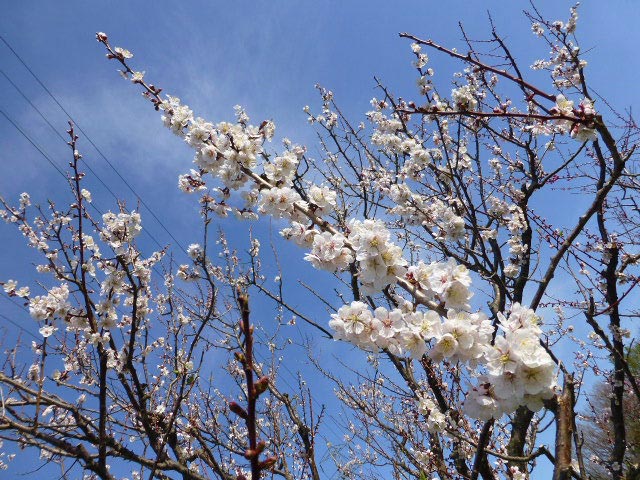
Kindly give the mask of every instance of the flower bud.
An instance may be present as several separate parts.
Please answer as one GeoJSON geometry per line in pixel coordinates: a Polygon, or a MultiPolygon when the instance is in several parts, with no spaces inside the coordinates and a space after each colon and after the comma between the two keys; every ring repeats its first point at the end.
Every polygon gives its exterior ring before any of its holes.
{"type": "Polygon", "coordinates": [[[256,382],[254,386],[256,395],[260,395],[266,391],[268,387],[269,382],[269,378],[267,376],[263,376],[256,382]]]}
{"type": "Polygon", "coordinates": [[[275,464],[277,460],[278,459],[275,456],[269,457],[260,463],[259,465],[261,469],[268,470],[272,468],[275,464]]]}
{"type": "Polygon", "coordinates": [[[232,401],[233,402],[229,402],[229,407],[230,411],[231,411],[243,419],[247,419],[248,415],[246,411],[237,403],[232,401]]]}

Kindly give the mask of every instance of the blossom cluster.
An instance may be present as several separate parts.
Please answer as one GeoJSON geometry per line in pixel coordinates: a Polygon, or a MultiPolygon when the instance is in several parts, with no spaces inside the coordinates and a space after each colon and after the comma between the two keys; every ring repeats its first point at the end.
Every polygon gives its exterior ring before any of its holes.
{"type": "Polygon", "coordinates": [[[346,340],[362,348],[371,350],[386,349],[397,355],[409,354],[415,358],[419,358],[427,351],[426,342],[433,340],[435,346],[431,354],[438,359],[449,358],[470,360],[479,356],[474,347],[486,341],[491,336],[492,328],[483,313],[471,314],[455,309],[469,308],[469,301],[472,295],[469,289],[471,279],[466,268],[451,260],[443,263],[435,262],[427,265],[421,262],[406,269],[405,275],[409,282],[425,294],[428,300],[435,300],[449,310],[448,317],[442,320],[435,311],[417,311],[408,305],[402,309],[397,308],[390,311],[380,306],[373,313],[364,302],[358,301],[343,306],[332,317],[330,325],[335,331],[336,338],[346,340]],[[462,342],[459,349],[457,341],[460,337],[462,342]]]}
{"type": "MultiPolygon", "coordinates": [[[[514,302],[507,318],[499,313],[500,327],[503,335],[497,335],[493,341],[495,329],[491,321],[481,312],[471,313],[461,310],[449,309],[445,318],[433,311],[405,311],[396,308],[390,311],[381,306],[372,311],[364,302],[356,301],[340,308],[332,317],[330,324],[335,333],[335,338],[348,341],[363,349],[374,350],[384,349],[396,355],[409,355],[417,359],[426,354],[436,361],[458,362],[469,367],[472,375],[478,376],[478,384],[469,391],[465,403],[465,410],[470,416],[480,419],[487,419],[514,411],[520,405],[525,405],[536,412],[541,408],[543,400],[550,398],[554,394],[555,382],[555,364],[539,342],[541,331],[537,323],[539,319],[533,311],[514,302]]],[[[442,415],[428,399],[421,399],[421,409],[436,412],[432,421],[439,425],[443,420],[442,415]]],[[[435,271],[439,265],[433,265],[435,271]]]]}
{"type": "Polygon", "coordinates": [[[125,245],[140,234],[142,230],[141,223],[141,216],[136,212],[127,213],[121,212],[117,214],[108,212],[103,215],[103,221],[104,227],[101,231],[102,240],[106,242],[118,253],[122,253],[125,245]]]}
{"type": "MultiPolygon", "coordinates": [[[[256,212],[289,221],[291,225],[281,230],[283,236],[311,248],[306,257],[315,267],[332,271],[344,270],[356,259],[355,250],[345,235],[325,230],[318,231],[308,226],[309,220],[333,212],[336,207],[336,192],[324,185],[309,184],[305,200],[293,183],[298,166],[305,152],[304,147],[292,146],[280,156],[269,159],[263,150],[263,141],[272,139],[275,127],[272,122],[265,122],[259,127],[248,125],[249,118],[240,107],[236,107],[237,124],[221,122],[216,125],[194,117],[193,112],[176,98],[169,96],[159,107],[164,111],[163,120],[166,126],[196,150],[194,162],[198,168],[180,177],[179,185],[182,190],[189,193],[207,189],[204,175],[209,174],[221,180],[227,189],[240,191],[245,203],[243,207],[235,211],[240,218],[256,218],[256,212]],[[259,157],[264,157],[263,172],[258,178],[256,172],[259,157]]],[[[386,263],[378,262],[371,256],[359,258],[370,267],[367,271],[369,283],[381,289],[392,281],[390,276],[394,269],[400,251],[396,248],[391,255],[384,251],[386,263]],[[384,268],[384,280],[379,280],[370,273],[376,269],[380,271],[384,268]]],[[[224,217],[231,208],[225,201],[219,202],[207,196],[206,206],[224,217]]]]}
{"type": "Polygon", "coordinates": [[[53,287],[48,291],[47,295],[37,296],[30,299],[29,306],[29,310],[32,317],[37,320],[52,320],[55,318],[60,318],[65,319],[71,307],[68,301],[69,293],[69,288],[66,283],[62,283],[59,287],[53,287]]]}
{"type": "Polygon", "coordinates": [[[569,133],[571,137],[583,142],[597,140],[597,134],[594,128],[587,126],[585,122],[593,119],[596,114],[592,101],[586,98],[581,101],[578,108],[574,108],[574,102],[567,99],[564,95],[560,94],[556,96],[556,104],[552,112],[562,115],[572,117],[576,117],[586,121],[574,121],[567,119],[561,119],[556,122],[556,128],[562,133],[569,133]]]}
{"type": "Polygon", "coordinates": [[[355,252],[355,258],[359,263],[360,268],[359,279],[366,291],[371,292],[378,292],[391,283],[395,283],[397,278],[404,276],[408,262],[403,257],[402,249],[390,240],[391,235],[389,231],[381,220],[372,220],[368,219],[363,221],[353,220],[349,225],[350,232],[348,238],[352,245],[355,252]]]}
{"type": "Polygon", "coordinates": [[[419,395],[417,404],[418,411],[425,419],[425,425],[428,431],[433,432],[443,431],[447,425],[447,416],[441,412],[435,402],[425,395],[419,395]]]}
{"type": "Polygon", "coordinates": [[[540,343],[539,317],[530,309],[524,307],[514,302],[507,317],[499,313],[500,327],[504,334],[496,337],[494,344],[486,346],[484,354],[484,363],[486,374],[479,377],[477,386],[466,395],[465,408],[468,414],[478,419],[488,419],[513,411],[520,405],[525,405],[534,412],[542,408],[542,401],[553,396],[556,383],[554,362],[540,343]]]}
{"type": "MultiPolygon", "coordinates": [[[[21,194],[19,209],[4,203],[5,209],[0,214],[7,222],[16,224],[31,246],[44,254],[46,262],[36,267],[39,273],[52,275],[60,284],[48,287],[44,295],[32,295],[28,286],[19,287],[15,280],[0,281],[7,295],[26,298],[31,317],[42,324],[39,332],[45,339],[57,331],[56,321],[62,321],[67,331],[79,333],[89,344],[104,343],[105,339],[94,329],[99,328],[111,329],[116,326],[125,326],[133,321],[131,317],[117,312],[124,307],[135,307],[136,322],[142,322],[152,310],[150,306],[152,299],[149,287],[152,269],[162,258],[164,252],[154,252],[148,257],[143,257],[133,242],[142,230],[140,213],[122,211],[118,213],[108,212],[102,216],[102,226],[93,221],[93,228],[81,230],[71,222],[73,214],[78,218],[90,218],[81,204],[76,204],[71,207],[82,213],[78,217],[77,213],[56,211],[54,204],[50,204],[50,217],[40,216],[29,222],[26,208],[30,206],[29,195],[21,194]],[[99,291],[99,297],[73,306],[72,298],[82,284],[90,285],[91,293],[99,291]],[[111,258],[102,253],[100,239],[116,256],[111,258]],[[61,254],[67,246],[70,250],[65,254],[61,254]],[[91,325],[90,318],[96,319],[91,325]]],[[[91,194],[87,189],[81,189],[76,193],[89,202],[91,194]]]]}
{"type": "MultiPolygon", "coordinates": [[[[571,41],[567,41],[564,37],[575,32],[578,18],[577,5],[570,8],[571,14],[568,22],[556,21],[547,24],[550,33],[561,42],[553,43],[550,60],[538,60],[532,66],[533,69],[549,69],[555,86],[558,88],[564,88],[579,87],[581,81],[580,70],[586,66],[587,62],[579,57],[580,48],[571,41]]],[[[537,37],[545,37],[545,30],[540,23],[536,22],[532,24],[532,31],[537,37]]]]}

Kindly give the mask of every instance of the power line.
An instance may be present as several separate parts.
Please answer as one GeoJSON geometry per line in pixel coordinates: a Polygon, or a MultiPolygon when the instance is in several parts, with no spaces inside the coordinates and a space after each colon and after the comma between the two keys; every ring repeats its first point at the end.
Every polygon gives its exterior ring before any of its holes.
{"type": "MultiPolygon", "coordinates": [[[[1,68],[0,72],[5,78],[31,107],[34,109],[45,122],[61,141],[67,144],[67,140],[62,135],[40,110],[19,87],[1,68]]],[[[118,199],[117,195],[113,191],[91,167],[86,161],[84,164],[91,173],[105,188],[117,201],[118,199]]]]}
{"type": "Polygon", "coordinates": [[[7,316],[1,313],[0,314],[0,318],[2,318],[7,321],[20,330],[24,332],[33,338],[38,341],[41,341],[42,339],[7,316]]]}
{"type": "MultiPolygon", "coordinates": [[[[5,39],[1,34],[0,39],[11,51],[73,123],[89,142],[123,181],[141,203],[150,213],[175,242],[185,255],[190,258],[186,249],[173,235],[138,194],[133,189],[101,151],[89,137],[80,127],[52,93],[40,80],[37,76],[5,39]]],[[[19,87],[16,83],[12,81],[4,71],[0,70],[3,75],[9,82],[39,115],[62,141],[67,145],[67,142],[54,126],[19,87]]],[[[48,155],[25,132],[21,127],[4,112],[0,110],[3,115],[47,160],[67,181],[67,176],[62,172],[48,155]]],[[[87,168],[111,194],[117,200],[119,199],[113,191],[88,164],[88,162],[83,163],[87,168]]],[[[155,243],[158,248],[162,249],[162,245],[149,230],[143,228],[143,233],[149,237],[155,243]]],[[[165,278],[155,265],[151,269],[163,279],[165,278]]],[[[91,203],[92,207],[102,216],[102,211],[93,203],[91,203]]],[[[180,291],[179,295],[184,301],[188,301],[180,291]]]]}
{"type": "MultiPolygon", "coordinates": [[[[18,92],[40,116],[57,136],[67,145],[68,143],[55,127],[19,87],[1,68],[0,72],[5,78],[18,92]]],[[[3,115],[49,162],[64,178],[68,180],[67,176],[56,166],[49,156],[44,153],[42,148],[38,147],[35,143],[15,121],[8,117],[6,113],[0,110],[3,115]]],[[[91,172],[92,176],[96,178],[114,198],[118,202],[118,197],[112,189],[107,185],[93,168],[86,161],[82,164],[91,172]]],[[[162,248],[162,244],[147,230],[144,230],[144,233],[151,238],[158,248],[162,248]]],[[[102,216],[102,212],[92,203],[93,208],[102,216]]]]}
{"type": "Polygon", "coordinates": [[[15,88],[25,101],[27,101],[32,108],[36,111],[52,130],[63,142],[67,141],[49,121],[44,115],[37,107],[26,95],[19,87],[16,83],[14,83],[8,75],[0,68],[0,74],[2,74],[9,83],[15,88]]]}
{"type": "MultiPolygon", "coordinates": [[[[4,112],[4,111],[0,109],[0,114],[2,114],[18,131],[51,165],[64,179],[68,181],[68,178],[62,170],[58,167],[45,150],[36,144],[34,140],[29,137],[21,126],[4,112]]],[[[148,230],[142,229],[143,233],[150,237],[157,245],[158,247],[162,248],[161,244],[158,241],[148,230]]],[[[155,264],[152,269],[160,278],[164,280],[164,275],[160,271],[155,264]]],[[[89,205],[101,215],[103,213],[99,207],[92,201],[89,205]]],[[[185,301],[187,300],[182,293],[178,291],[179,296],[185,301]]]]}
{"type": "Polygon", "coordinates": [[[152,216],[169,236],[184,253],[188,255],[187,250],[175,237],[168,229],[151,208],[136,192],[127,180],[120,173],[93,141],[88,134],[84,131],[80,125],[64,107],[21,57],[1,34],[0,39],[33,77],[36,81],[53,100],[57,105],[74,124],[96,151],[107,163],[110,167],[139,201],[149,212],[152,216]]]}
{"type": "MultiPolygon", "coordinates": [[[[51,158],[46,152],[43,148],[36,144],[36,142],[28,135],[26,133],[22,127],[5,112],[0,108],[0,114],[2,114],[27,141],[38,151],[59,174],[67,181],[69,181],[69,178],[51,158]]],[[[103,212],[92,202],[90,204],[92,208],[98,212],[101,216],[103,212]]]]}
{"type": "MultiPolygon", "coordinates": [[[[39,341],[42,339],[36,335],[28,329],[24,327],[9,317],[1,313],[0,312],[0,317],[6,320],[13,325],[22,331],[39,341]]],[[[12,302],[19,308],[26,310],[26,307],[18,303],[12,298],[7,296],[1,295],[0,297],[12,302]]]]}
{"type": "Polygon", "coordinates": [[[36,144],[25,132],[22,128],[1,109],[0,108],[0,113],[21,133],[23,137],[29,141],[29,142],[51,165],[65,180],[69,180],[65,174],[53,161],[43,150],[43,149],[36,144]]]}
{"type": "MultiPolygon", "coordinates": [[[[69,180],[67,176],[55,163],[47,153],[32,139],[16,121],[9,117],[7,113],[0,109],[0,112],[32,146],[38,150],[38,151],[65,180],[69,180]]],[[[99,179],[102,184],[106,187],[117,200],[117,197],[113,191],[104,183],[93,169],[85,162],[83,164],[89,171],[99,179]]],[[[157,247],[162,248],[162,244],[148,231],[150,230],[143,229],[143,233],[149,237],[156,245],[157,247]]],[[[98,212],[101,216],[104,213],[95,205],[94,201],[90,203],[91,207],[98,212]]]]}

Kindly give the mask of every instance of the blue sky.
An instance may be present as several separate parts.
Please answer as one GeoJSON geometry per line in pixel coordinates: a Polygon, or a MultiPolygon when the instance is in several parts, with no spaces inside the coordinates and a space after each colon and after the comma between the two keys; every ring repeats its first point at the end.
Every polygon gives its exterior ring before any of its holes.
{"type": "MultiPolygon", "coordinates": [[[[100,5],[87,1],[46,2],[3,2],[0,32],[66,108],[115,167],[184,246],[200,239],[196,197],[185,196],[176,187],[178,174],[189,169],[192,152],[163,128],[157,114],[128,82],[121,80],[93,37],[96,31],[107,32],[113,45],[126,47],[134,53],[134,64],[166,92],[180,97],[201,116],[214,121],[232,118],[234,104],[242,104],[256,123],[268,117],[277,124],[276,138],[287,137],[314,150],[314,130],[306,124],[303,106],[319,104],[313,85],[319,83],[333,91],[344,112],[357,122],[362,118],[375,91],[374,74],[398,94],[407,98],[416,96],[409,43],[396,35],[403,30],[451,46],[462,47],[457,22],[462,21],[472,38],[488,34],[487,9],[524,66],[548,54],[543,44],[534,38],[521,11],[527,2],[507,1],[411,1],[403,2],[307,1],[165,2],[109,2],[100,5]]],[[[583,2],[577,36],[588,53],[590,83],[620,110],[638,105],[636,49],[640,42],[637,21],[640,17],[640,2],[629,1],[583,2]]],[[[4,117],[0,116],[0,194],[11,201],[22,191],[30,191],[35,201],[67,198],[64,183],[55,171],[4,117]]],[[[67,148],[0,74],[0,107],[32,137],[60,167],[68,163],[67,148]]],[[[0,69],[16,83],[62,134],[66,128],[65,116],[4,45],[0,43],[0,69]]],[[[14,229],[0,225],[0,278],[27,281],[35,278],[29,264],[36,260],[14,229]]],[[[118,196],[134,207],[136,198],[83,137],[79,143],[86,160],[118,196]]],[[[550,18],[566,19],[571,2],[546,0],[536,4],[550,18]]],[[[0,298],[0,312],[35,332],[37,326],[12,304],[0,298]]],[[[103,210],[115,208],[114,198],[91,177],[87,181],[97,203],[103,210]]],[[[161,244],[175,243],[143,207],[143,224],[161,244]]],[[[283,246],[285,253],[299,256],[291,275],[309,279],[318,278],[302,260],[302,251],[283,246]]],[[[432,65],[444,73],[452,68],[445,58],[432,53],[432,65]]],[[[227,229],[232,239],[244,236],[232,223],[227,229]]],[[[269,227],[263,223],[258,232],[266,236],[269,227]]],[[[9,339],[15,335],[15,328],[7,324],[9,339]]],[[[147,238],[147,249],[156,248],[147,238]]],[[[318,316],[326,315],[318,306],[318,316]]]]}

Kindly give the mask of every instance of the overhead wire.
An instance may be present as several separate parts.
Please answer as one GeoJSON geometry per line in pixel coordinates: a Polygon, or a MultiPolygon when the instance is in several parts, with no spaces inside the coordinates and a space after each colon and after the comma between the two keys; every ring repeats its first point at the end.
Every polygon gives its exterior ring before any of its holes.
{"type": "MultiPolygon", "coordinates": [[[[4,37],[0,35],[1,40],[58,106],[73,123],[98,153],[116,173],[118,176],[133,193],[143,206],[145,206],[150,213],[175,242],[184,255],[190,258],[186,248],[180,243],[142,198],[132,187],[102,152],[64,107],[17,52],[13,48],[4,37]]],[[[9,76],[2,70],[3,75],[18,92],[40,116],[61,140],[67,145],[67,142],[54,126],[29,98],[9,76]]],[[[3,111],[0,111],[3,115],[47,160],[66,180],[67,176],[58,168],[50,157],[26,133],[22,128],[3,111]]],[[[90,166],[86,161],[83,163],[87,168],[111,194],[117,200],[119,199],[113,191],[90,166]]],[[[143,229],[143,234],[149,237],[155,243],[158,248],[162,249],[164,247],[148,229],[143,229]]],[[[164,280],[164,276],[154,265],[153,270],[164,280]]],[[[102,215],[102,213],[94,203],[90,204],[102,215]]],[[[187,300],[180,291],[179,296],[185,301],[187,300]]]]}
{"type": "MultiPolygon", "coordinates": [[[[62,135],[42,112],[13,80],[0,68],[0,72],[4,77],[20,95],[38,114],[60,140],[66,144],[68,140],[62,135]]],[[[116,201],[119,199],[115,193],[92,168],[86,161],[84,165],[106,190],[113,196],[116,201]]]]}
{"type": "Polygon", "coordinates": [[[34,140],[31,139],[16,121],[15,121],[4,112],[4,110],[0,109],[0,114],[2,114],[13,126],[20,133],[50,164],[65,180],[67,180],[67,176],[44,151],[40,146],[36,144],[34,140]]]}
{"type": "Polygon", "coordinates": [[[88,134],[67,110],[46,85],[42,82],[38,76],[29,66],[4,37],[0,33],[0,39],[31,75],[56,104],[73,123],[75,127],[93,147],[96,151],[105,161],[138,200],[147,210],[156,221],[182,251],[186,254],[187,250],[175,236],[171,232],[159,218],[154,211],[135,190],[132,186],[94,142],[88,134]]]}
{"type": "MultiPolygon", "coordinates": [[[[6,118],[16,129],[49,163],[64,179],[68,181],[68,177],[64,173],[47,153],[45,149],[39,146],[24,130],[17,122],[7,114],[4,110],[0,109],[0,114],[6,118]]],[[[143,229],[142,231],[147,235],[161,248],[163,247],[154,236],[147,230],[143,229]]],[[[151,268],[158,276],[164,280],[165,277],[161,271],[155,265],[151,268]]],[[[90,205],[98,214],[102,215],[103,211],[92,201],[90,205]]],[[[183,300],[187,299],[179,292],[183,299],[183,300]]]]}
{"type": "MultiPolygon", "coordinates": [[[[39,341],[42,339],[37,335],[14,320],[6,315],[0,313],[0,317],[6,320],[20,330],[24,332],[39,341]]],[[[13,303],[17,307],[21,309],[26,310],[25,306],[21,305],[12,298],[8,296],[4,295],[0,295],[0,298],[3,298],[13,303]]]]}
{"type": "MultiPolygon", "coordinates": [[[[67,141],[42,112],[4,71],[0,68],[0,72],[5,78],[16,90],[23,98],[39,115],[62,142],[67,145],[67,141]]],[[[0,113],[30,142],[67,181],[69,179],[60,168],[56,166],[50,156],[45,153],[43,148],[39,147],[33,139],[28,136],[23,128],[5,112],[0,109],[0,113]]],[[[119,200],[118,196],[91,166],[86,160],[83,165],[105,188],[113,197],[117,201],[119,200]]],[[[143,233],[149,237],[154,242],[158,248],[164,248],[158,239],[154,237],[148,229],[144,229],[143,233]]],[[[92,201],[91,206],[101,215],[103,213],[92,201]]]]}

